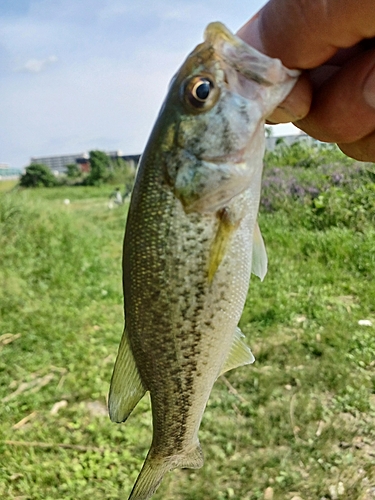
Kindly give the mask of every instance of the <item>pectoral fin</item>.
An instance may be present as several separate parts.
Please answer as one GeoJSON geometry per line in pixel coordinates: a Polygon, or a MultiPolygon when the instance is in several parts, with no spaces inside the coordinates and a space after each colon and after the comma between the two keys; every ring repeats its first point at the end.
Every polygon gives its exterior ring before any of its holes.
{"type": "Polygon", "coordinates": [[[219,211],[217,214],[219,218],[219,223],[217,231],[210,250],[208,277],[209,283],[211,283],[227,251],[228,245],[231,239],[233,233],[237,228],[239,224],[239,221],[233,222],[227,208],[226,208],[219,211]]]}
{"type": "Polygon", "coordinates": [[[248,364],[252,364],[255,360],[255,359],[250,349],[243,341],[244,336],[239,328],[237,327],[231,348],[228,356],[221,370],[220,375],[234,368],[248,364]]]}
{"type": "Polygon", "coordinates": [[[120,344],[116,361],[113,372],[110,389],[108,407],[109,405],[109,414],[112,421],[117,422],[122,422],[126,420],[146,391],[142,383],[134,357],[132,353],[127,332],[125,328],[120,344]]]}
{"type": "Polygon", "coordinates": [[[252,266],[252,273],[259,277],[262,282],[267,272],[268,260],[265,246],[263,238],[261,234],[260,229],[257,222],[255,225],[253,236],[252,266]]]}

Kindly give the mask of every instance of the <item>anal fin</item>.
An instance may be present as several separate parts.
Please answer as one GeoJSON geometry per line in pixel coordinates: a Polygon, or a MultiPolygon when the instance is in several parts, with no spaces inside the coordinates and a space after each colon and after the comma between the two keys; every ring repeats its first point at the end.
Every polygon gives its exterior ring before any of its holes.
{"type": "Polygon", "coordinates": [[[250,349],[243,341],[244,336],[238,326],[236,329],[234,338],[227,358],[220,372],[219,376],[228,371],[237,367],[253,363],[255,359],[250,349]]]}
{"type": "Polygon", "coordinates": [[[128,335],[125,329],[121,340],[112,376],[109,395],[109,400],[108,404],[110,417],[113,422],[122,422],[126,420],[146,391],[142,383],[130,345],[128,335]]]}

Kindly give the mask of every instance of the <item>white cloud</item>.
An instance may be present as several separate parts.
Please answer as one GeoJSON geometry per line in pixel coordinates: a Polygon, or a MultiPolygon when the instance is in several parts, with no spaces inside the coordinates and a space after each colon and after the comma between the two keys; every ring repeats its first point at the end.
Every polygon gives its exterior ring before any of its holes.
{"type": "Polygon", "coordinates": [[[30,59],[27,61],[22,69],[29,72],[34,73],[38,73],[45,69],[48,66],[54,63],[58,60],[56,56],[52,55],[44,59],[30,59]]]}
{"type": "Polygon", "coordinates": [[[251,0],[245,5],[242,0],[207,0],[203,3],[196,0],[105,0],[29,0],[30,8],[18,16],[2,16],[2,4],[0,0],[0,30],[2,37],[0,52],[0,115],[2,119],[0,160],[17,167],[27,164],[31,156],[66,153],[91,149],[120,149],[129,154],[141,152],[165,95],[169,81],[186,56],[202,39],[205,26],[210,21],[220,20],[234,30],[247,20],[265,0],[251,0]]]}

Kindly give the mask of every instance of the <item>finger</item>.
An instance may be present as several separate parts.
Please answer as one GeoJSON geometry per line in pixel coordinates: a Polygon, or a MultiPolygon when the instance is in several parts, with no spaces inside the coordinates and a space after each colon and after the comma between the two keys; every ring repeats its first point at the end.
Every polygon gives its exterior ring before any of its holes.
{"type": "Polygon", "coordinates": [[[277,123],[284,123],[293,122],[301,119],[305,117],[309,111],[312,98],[312,91],[311,84],[306,74],[303,74],[298,80],[291,93],[286,98],[267,119],[268,122],[276,124],[277,123]]]}
{"type": "Polygon", "coordinates": [[[327,142],[350,143],[356,142],[372,133],[375,129],[375,50],[373,49],[359,56],[340,69],[315,91],[310,111],[306,117],[295,122],[296,126],[315,138],[327,142]]]}
{"type": "Polygon", "coordinates": [[[359,140],[352,143],[338,143],[339,148],[343,151],[343,153],[357,160],[362,161],[375,162],[375,132],[374,132],[359,140]]]}
{"type": "Polygon", "coordinates": [[[307,69],[319,66],[330,58],[341,48],[351,47],[364,38],[370,38],[375,36],[375,12],[373,0],[309,0],[270,0],[260,12],[238,31],[238,35],[248,43],[270,56],[280,58],[286,66],[292,68],[307,69]]]}

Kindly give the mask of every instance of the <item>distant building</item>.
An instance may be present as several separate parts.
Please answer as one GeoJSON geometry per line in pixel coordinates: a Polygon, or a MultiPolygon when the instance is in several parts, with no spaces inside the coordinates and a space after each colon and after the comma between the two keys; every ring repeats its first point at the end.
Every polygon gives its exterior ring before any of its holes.
{"type": "Polygon", "coordinates": [[[122,158],[121,159],[129,163],[130,165],[134,170],[135,171],[139,162],[141,155],[124,155],[120,157],[122,158]]]}
{"type": "Polygon", "coordinates": [[[57,156],[35,157],[30,158],[30,164],[42,164],[47,166],[57,175],[61,174],[65,174],[67,170],[66,167],[69,164],[76,164],[79,162],[76,160],[83,160],[88,161],[89,155],[86,153],[80,153],[76,154],[62,155],[57,156]]]}
{"type": "MultiPolygon", "coordinates": [[[[43,164],[47,166],[57,175],[65,174],[67,170],[66,166],[70,164],[76,164],[79,168],[81,172],[90,172],[89,152],[84,152],[82,153],[72,154],[41,157],[32,157],[30,160],[30,164],[43,164]]],[[[125,155],[120,151],[109,151],[105,152],[112,160],[121,159],[130,163],[134,169],[135,169],[141,155],[125,155]]]]}
{"type": "Polygon", "coordinates": [[[0,163],[0,180],[15,178],[17,178],[23,173],[21,169],[13,168],[11,168],[8,164],[4,163],[0,163]]]}
{"type": "Polygon", "coordinates": [[[81,172],[86,173],[90,172],[90,168],[89,155],[86,153],[81,156],[82,157],[77,157],[75,162],[79,168],[81,172]]]}

